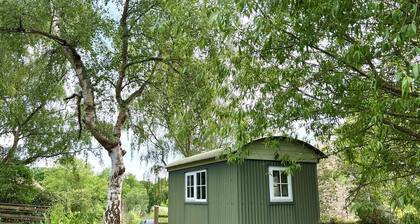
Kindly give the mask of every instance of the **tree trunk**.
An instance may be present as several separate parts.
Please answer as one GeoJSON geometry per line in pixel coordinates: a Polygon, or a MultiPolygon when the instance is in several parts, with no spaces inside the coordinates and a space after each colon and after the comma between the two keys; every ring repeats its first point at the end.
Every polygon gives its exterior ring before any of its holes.
{"type": "Polygon", "coordinates": [[[122,206],[121,201],[123,177],[125,169],[123,158],[125,151],[118,145],[112,149],[109,153],[110,158],[112,163],[111,167],[110,180],[108,191],[108,202],[107,207],[105,213],[105,217],[104,224],[118,224],[122,223],[121,216],[122,206]]]}

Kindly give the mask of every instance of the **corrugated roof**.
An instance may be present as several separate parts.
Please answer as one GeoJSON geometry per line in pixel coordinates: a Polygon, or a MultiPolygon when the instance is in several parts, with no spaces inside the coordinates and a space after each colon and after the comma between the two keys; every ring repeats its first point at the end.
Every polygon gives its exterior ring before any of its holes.
{"type": "Polygon", "coordinates": [[[265,137],[257,139],[245,145],[245,146],[256,142],[263,141],[271,140],[275,139],[288,141],[289,142],[296,143],[304,145],[315,152],[320,158],[325,158],[327,157],[321,150],[310,144],[304,141],[297,139],[289,137],[283,136],[271,136],[269,137],[265,137]]]}
{"type": "Polygon", "coordinates": [[[202,153],[192,156],[181,159],[171,163],[166,166],[166,168],[174,167],[177,166],[194,162],[199,161],[210,159],[217,158],[221,155],[223,155],[224,150],[222,149],[218,149],[214,150],[202,153]]]}
{"type": "MultiPolygon", "coordinates": [[[[215,150],[214,150],[202,153],[192,156],[181,159],[171,163],[166,166],[167,170],[169,168],[176,167],[181,165],[188,164],[196,162],[205,160],[216,159],[220,157],[222,155],[226,153],[224,149],[217,149],[215,150]]],[[[304,145],[315,152],[319,157],[320,158],[324,158],[327,156],[321,151],[315,147],[310,144],[300,140],[288,137],[282,136],[274,136],[270,137],[266,137],[254,140],[249,143],[245,145],[245,147],[250,144],[257,142],[268,140],[276,139],[281,140],[286,140],[290,142],[293,142],[304,145]]],[[[231,152],[235,152],[237,150],[235,150],[231,152]]]]}

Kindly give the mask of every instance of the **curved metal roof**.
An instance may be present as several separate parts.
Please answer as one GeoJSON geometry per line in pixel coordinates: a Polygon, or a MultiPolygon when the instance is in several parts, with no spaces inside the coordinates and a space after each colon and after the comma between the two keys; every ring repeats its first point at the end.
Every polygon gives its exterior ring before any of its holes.
{"type": "Polygon", "coordinates": [[[312,150],[321,158],[326,158],[327,156],[320,150],[314,146],[304,141],[297,139],[289,137],[283,136],[273,136],[269,137],[263,137],[250,142],[245,145],[246,146],[253,143],[260,142],[268,141],[277,139],[280,140],[286,141],[288,142],[301,144],[307,147],[312,150]]]}
{"type": "MultiPolygon", "coordinates": [[[[218,161],[219,157],[228,153],[230,153],[222,149],[217,149],[215,150],[214,150],[202,153],[192,156],[181,159],[171,163],[166,166],[167,169],[173,168],[179,166],[187,164],[195,163],[196,162],[209,160],[209,162],[213,161],[218,161]]],[[[272,136],[270,137],[265,137],[257,139],[248,143],[243,147],[245,147],[251,144],[265,141],[276,140],[280,140],[303,145],[312,150],[320,157],[318,158],[326,158],[327,156],[321,151],[317,148],[310,144],[301,140],[283,136],[272,136]]],[[[234,152],[237,150],[233,151],[234,152]]]]}

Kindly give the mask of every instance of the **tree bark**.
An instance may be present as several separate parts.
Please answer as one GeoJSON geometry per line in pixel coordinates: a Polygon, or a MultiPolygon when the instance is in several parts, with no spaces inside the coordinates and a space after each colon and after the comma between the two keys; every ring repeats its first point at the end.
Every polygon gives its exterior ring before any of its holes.
{"type": "Polygon", "coordinates": [[[118,224],[122,223],[121,217],[121,201],[122,189],[123,177],[125,169],[123,158],[125,151],[118,145],[108,152],[111,159],[112,164],[111,169],[110,181],[108,191],[108,196],[107,200],[108,202],[105,214],[105,218],[104,223],[107,224],[118,224]]]}

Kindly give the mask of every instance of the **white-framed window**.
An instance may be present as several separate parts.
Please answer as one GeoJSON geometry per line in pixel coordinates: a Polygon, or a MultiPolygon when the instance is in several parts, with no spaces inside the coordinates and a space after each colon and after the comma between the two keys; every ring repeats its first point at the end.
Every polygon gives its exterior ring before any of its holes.
{"type": "Polygon", "coordinates": [[[201,171],[197,171],[185,173],[185,201],[188,202],[207,202],[207,179],[206,170],[199,170],[201,171]]]}
{"type": "Polygon", "coordinates": [[[269,182],[270,198],[270,202],[293,202],[292,181],[291,175],[286,173],[286,167],[278,167],[270,166],[269,169],[269,182]]]}

